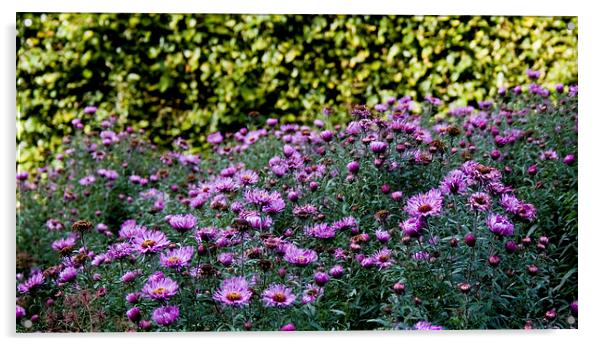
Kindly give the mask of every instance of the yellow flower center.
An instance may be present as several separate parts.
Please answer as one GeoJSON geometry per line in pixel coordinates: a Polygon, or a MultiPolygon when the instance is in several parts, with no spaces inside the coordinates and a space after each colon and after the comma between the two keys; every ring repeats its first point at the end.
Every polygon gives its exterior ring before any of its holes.
{"type": "Polygon", "coordinates": [[[426,204],[422,205],[418,208],[418,210],[419,212],[424,213],[428,212],[432,210],[432,207],[430,205],[426,204]]]}
{"type": "Polygon", "coordinates": [[[272,298],[275,302],[282,303],[286,301],[286,295],[282,292],[278,292],[274,294],[272,298]]]}
{"type": "Polygon", "coordinates": [[[242,297],[240,293],[236,292],[229,292],[226,294],[226,298],[231,301],[238,301],[242,299],[242,297]]]}
{"type": "Polygon", "coordinates": [[[151,239],[146,239],[148,240],[144,240],[141,245],[143,247],[141,248],[146,248],[154,246],[156,243],[155,241],[151,239]]]}
{"type": "Polygon", "coordinates": [[[155,294],[160,295],[164,294],[167,290],[167,289],[163,287],[160,287],[153,290],[154,295],[155,294]]]}

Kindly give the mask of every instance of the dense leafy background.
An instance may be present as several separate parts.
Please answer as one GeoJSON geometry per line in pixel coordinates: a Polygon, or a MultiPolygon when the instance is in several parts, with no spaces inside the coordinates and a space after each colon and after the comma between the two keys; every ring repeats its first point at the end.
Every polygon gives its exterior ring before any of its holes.
{"type": "MultiPolygon", "coordinates": [[[[164,144],[179,136],[188,137],[199,150],[205,134],[216,129],[231,129],[273,116],[307,123],[326,105],[360,103],[375,104],[388,96],[411,95],[419,99],[430,94],[461,103],[483,99],[495,93],[497,87],[526,83],[525,65],[543,71],[543,83],[555,82],[572,83],[577,81],[577,18],[491,17],[417,17],[395,16],[138,14],[21,14],[17,16],[17,58],[18,160],[26,169],[58,149],[63,135],[71,132],[68,122],[79,115],[84,105],[93,104],[100,107],[100,113],[112,110],[125,120],[147,129],[155,143],[164,144]]],[[[343,118],[345,109],[338,109],[343,118]]]]}

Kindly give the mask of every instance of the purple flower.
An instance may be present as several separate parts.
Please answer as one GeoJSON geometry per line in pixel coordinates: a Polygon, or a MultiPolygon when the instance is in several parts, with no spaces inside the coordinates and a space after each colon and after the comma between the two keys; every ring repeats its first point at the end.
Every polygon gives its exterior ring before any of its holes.
{"type": "Polygon", "coordinates": [[[382,113],[387,111],[388,107],[388,105],[384,104],[377,104],[374,108],[376,111],[382,113]]]}
{"type": "Polygon", "coordinates": [[[537,215],[537,211],[535,207],[531,204],[524,203],[516,198],[514,195],[508,194],[503,194],[500,199],[500,205],[508,212],[512,214],[517,215],[522,218],[529,221],[533,221],[537,215]]]}
{"type": "Polygon", "coordinates": [[[280,331],[295,331],[296,329],[295,325],[292,323],[290,323],[285,325],[280,328],[280,331]]]}
{"type": "Polygon", "coordinates": [[[216,133],[209,134],[207,137],[207,142],[214,145],[220,144],[223,140],[223,137],[221,133],[219,132],[214,132],[216,133]]]}
{"type": "Polygon", "coordinates": [[[538,171],[538,168],[536,164],[529,166],[527,170],[527,173],[531,175],[535,175],[538,171]]]}
{"type": "Polygon", "coordinates": [[[196,232],[195,237],[197,241],[200,245],[203,240],[207,241],[210,240],[217,238],[215,237],[221,232],[215,227],[205,227],[201,228],[196,232]]]}
{"type": "Polygon", "coordinates": [[[367,118],[371,116],[371,114],[370,110],[365,106],[367,105],[354,105],[351,111],[351,115],[358,118],[367,118]]]}
{"type": "Polygon", "coordinates": [[[266,190],[260,189],[253,189],[245,191],[244,196],[245,200],[249,203],[257,205],[262,206],[268,205],[272,200],[272,196],[270,192],[266,190]]]}
{"type": "Polygon", "coordinates": [[[333,135],[332,131],[327,130],[320,132],[320,138],[326,142],[330,142],[333,138],[334,135],[333,135]]]}
{"type": "Polygon", "coordinates": [[[440,214],[443,204],[443,198],[439,190],[434,189],[424,194],[419,194],[412,197],[408,200],[406,206],[405,210],[412,216],[417,217],[421,217],[432,216],[440,214]]]}
{"type": "Polygon", "coordinates": [[[335,259],[346,259],[347,257],[345,253],[345,250],[341,248],[335,248],[333,256],[334,254],[335,259]]]}
{"type": "Polygon", "coordinates": [[[262,294],[262,299],[265,306],[270,307],[277,307],[282,308],[290,306],[293,304],[296,298],[291,289],[282,284],[271,284],[262,294]]]}
{"type": "Polygon", "coordinates": [[[145,285],[142,290],[146,297],[155,300],[164,300],[168,299],[172,297],[177,293],[179,286],[177,282],[169,278],[163,277],[158,278],[151,276],[145,285]]]}
{"type": "Polygon", "coordinates": [[[134,281],[141,273],[141,270],[136,270],[132,271],[129,271],[124,274],[121,278],[121,281],[125,283],[130,283],[134,281]]]}
{"type": "Polygon", "coordinates": [[[542,160],[558,160],[559,158],[557,152],[553,150],[546,150],[548,151],[541,152],[539,157],[541,161],[542,160]]]}
{"type": "Polygon", "coordinates": [[[60,230],[64,229],[64,226],[62,222],[56,219],[48,219],[46,223],[46,227],[50,230],[60,230]]]}
{"type": "Polygon", "coordinates": [[[487,225],[492,233],[502,236],[512,236],[514,233],[514,226],[505,216],[497,214],[491,214],[487,220],[487,225]]]}
{"type": "Polygon", "coordinates": [[[72,235],[71,236],[54,241],[51,246],[53,250],[57,251],[58,252],[62,255],[64,256],[68,254],[74,247],[76,242],[76,237],[72,235]]]}
{"type": "Polygon", "coordinates": [[[501,179],[501,175],[500,171],[492,167],[479,164],[473,161],[469,161],[462,165],[463,172],[471,178],[478,181],[490,183],[497,182],[501,179]]]}
{"type": "Polygon", "coordinates": [[[344,268],[340,265],[336,264],[338,265],[333,266],[329,271],[329,273],[332,277],[336,278],[340,278],[343,276],[344,272],[344,268]]]}
{"type": "Polygon", "coordinates": [[[169,268],[173,268],[180,269],[184,267],[188,266],[193,254],[194,250],[192,246],[179,247],[181,248],[171,250],[166,253],[162,253],[160,257],[160,262],[162,266],[169,268]]]}
{"type": "Polygon", "coordinates": [[[401,201],[401,200],[403,197],[403,192],[399,191],[395,191],[391,193],[391,198],[395,201],[401,201]]]}
{"type": "Polygon", "coordinates": [[[572,315],[576,317],[577,317],[578,313],[578,301],[576,300],[572,302],[569,307],[572,315]]]}
{"type": "Polygon", "coordinates": [[[26,316],[26,310],[22,307],[20,305],[16,305],[16,319],[19,319],[26,316]]]}
{"type": "Polygon", "coordinates": [[[403,231],[405,236],[413,237],[417,237],[420,233],[421,230],[424,225],[424,221],[419,217],[413,217],[406,220],[399,224],[400,229],[404,230],[403,231]]]}
{"type": "Polygon", "coordinates": [[[438,98],[428,95],[426,97],[425,95],[425,100],[429,102],[431,104],[435,106],[440,106],[442,103],[442,101],[438,98]]]}
{"type": "Polygon", "coordinates": [[[352,161],[348,163],[347,166],[348,171],[353,174],[358,172],[360,168],[360,164],[356,161],[352,161]]]}
{"type": "Polygon", "coordinates": [[[237,183],[233,178],[229,177],[222,177],[217,179],[212,183],[216,192],[224,193],[233,192],[239,189],[239,185],[237,183]]]}
{"type": "Polygon", "coordinates": [[[575,156],[572,154],[567,154],[563,160],[563,161],[566,165],[570,165],[574,163],[575,161],[575,156]]]}
{"type": "Polygon", "coordinates": [[[375,232],[375,235],[378,241],[385,243],[389,241],[391,238],[391,237],[390,233],[386,231],[381,229],[377,229],[375,232]]]}
{"type": "Polygon", "coordinates": [[[518,211],[517,215],[523,219],[530,221],[536,220],[535,219],[537,215],[537,211],[533,204],[522,203],[518,211]]]}
{"type": "Polygon", "coordinates": [[[113,244],[109,247],[107,253],[107,258],[98,258],[99,256],[96,257],[93,262],[97,262],[99,265],[103,263],[108,259],[112,259],[112,260],[125,258],[131,254],[134,250],[131,244],[126,242],[121,242],[113,244]]]}
{"type": "Polygon", "coordinates": [[[172,324],[176,321],[179,316],[179,308],[176,306],[165,306],[157,308],[153,311],[152,318],[157,325],[164,326],[168,326],[172,324]]]}
{"type": "Polygon", "coordinates": [[[23,283],[18,285],[17,289],[19,293],[23,294],[27,293],[34,288],[41,286],[44,282],[44,278],[43,273],[39,272],[31,276],[23,283]]]}
{"type": "Polygon", "coordinates": [[[138,302],[140,297],[140,294],[136,292],[137,293],[130,293],[126,295],[126,301],[131,304],[134,304],[138,302]]]}
{"type": "Polygon", "coordinates": [[[74,127],[78,129],[82,129],[84,128],[84,124],[82,123],[81,119],[77,118],[71,121],[71,123],[74,127]]]}
{"type": "Polygon", "coordinates": [[[438,325],[434,325],[431,323],[427,321],[420,321],[416,323],[414,327],[415,330],[441,330],[445,329],[443,327],[438,325]]]}
{"type": "Polygon", "coordinates": [[[414,260],[419,261],[425,261],[429,259],[430,258],[430,254],[428,252],[424,251],[420,251],[418,252],[413,254],[412,257],[414,260]]]}
{"type": "Polygon", "coordinates": [[[243,185],[248,186],[248,185],[252,185],[258,182],[259,178],[258,174],[255,171],[251,170],[245,170],[238,173],[237,176],[238,181],[243,185]]]}
{"type": "Polygon", "coordinates": [[[239,306],[248,305],[252,295],[247,282],[243,277],[233,277],[224,280],[221,285],[219,289],[213,294],[213,299],[224,304],[228,305],[239,306]]]}
{"type": "Polygon", "coordinates": [[[86,106],[84,109],[84,113],[87,114],[93,114],[97,112],[97,107],[93,106],[86,106]]]}
{"type": "Polygon", "coordinates": [[[24,181],[28,179],[29,175],[29,173],[27,172],[18,172],[16,176],[16,179],[20,181],[24,181]]]}
{"type": "Polygon", "coordinates": [[[327,273],[323,272],[316,272],[314,276],[314,280],[318,286],[324,286],[330,279],[329,275],[327,273]]]}
{"type": "Polygon", "coordinates": [[[87,186],[92,184],[94,183],[96,179],[95,178],[93,175],[89,175],[79,180],[79,184],[83,186],[87,186]]]}
{"type": "Polygon", "coordinates": [[[288,262],[297,266],[303,267],[308,265],[314,262],[318,259],[317,253],[313,250],[297,248],[295,245],[290,245],[286,247],[284,259],[288,262]]]}
{"type": "Polygon", "coordinates": [[[485,211],[491,208],[491,199],[489,195],[485,193],[481,192],[477,192],[473,194],[469,197],[469,202],[471,209],[481,211],[485,211]]]}
{"type": "Polygon", "coordinates": [[[271,218],[266,215],[262,217],[260,213],[256,211],[243,211],[240,215],[242,219],[246,221],[252,228],[265,230],[270,228],[273,222],[271,218]]]}
{"type": "Polygon", "coordinates": [[[534,80],[540,78],[542,72],[534,70],[529,68],[526,72],[527,77],[534,80]]]}
{"type": "Polygon", "coordinates": [[[152,253],[159,252],[169,245],[170,243],[165,234],[159,231],[148,231],[143,231],[132,239],[132,243],[137,251],[144,254],[147,253],[152,253]]]}
{"type": "Polygon", "coordinates": [[[379,267],[379,269],[384,269],[390,267],[394,262],[392,258],[392,251],[387,248],[382,248],[375,253],[371,256],[373,263],[379,267]]]}
{"type": "Polygon", "coordinates": [[[130,321],[134,322],[138,322],[141,318],[141,313],[139,308],[137,307],[133,307],[126,312],[126,315],[130,321]]]}
{"type": "Polygon", "coordinates": [[[301,300],[302,304],[306,304],[315,302],[316,299],[323,294],[323,288],[320,287],[316,285],[310,284],[309,283],[303,293],[302,298],[301,300]]]}
{"type": "Polygon", "coordinates": [[[522,203],[521,201],[517,199],[514,195],[510,194],[503,194],[500,198],[500,205],[508,212],[514,214],[518,213],[518,209],[519,210],[522,203]]]}
{"type": "Polygon", "coordinates": [[[337,231],[354,230],[358,229],[357,228],[357,221],[354,217],[351,216],[345,217],[342,219],[337,221],[332,224],[332,228],[337,231]]]}
{"type": "Polygon", "coordinates": [[[305,204],[307,205],[295,206],[293,209],[293,215],[294,215],[300,218],[306,218],[308,217],[317,215],[318,211],[316,207],[314,205],[310,204],[305,204]]]}
{"type": "Polygon", "coordinates": [[[59,273],[59,280],[57,280],[61,283],[64,283],[74,281],[77,275],[77,270],[73,267],[67,267],[59,273]]]}
{"type": "Polygon", "coordinates": [[[177,215],[167,215],[166,220],[170,226],[177,231],[182,232],[188,231],[192,229],[196,226],[197,220],[194,215],[188,214],[183,215],[179,214],[177,215]]]}
{"type": "Polygon", "coordinates": [[[505,243],[505,248],[508,253],[513,253],[517,250],[517,246],[515,242],[511,240],[510,240],[505,243]]]}
{"type": "Polygon", "coordinates": [[[137,225],[135,220],[125,220],[127,221],[123,222],[120,228],[119,234],[120,238],[126,239],[130,239],[147,229],[143,226],[141,226],[137,225]]]}
{"type": "Polygon", "coordinates": [[[225,266],[229,266],[232,265],[234,258],[232,253],[231,253],[225,252],[227,253],[223,253],[219,254],[218,259],[218,260],[221,264],[225,266]]]}
{"type": "Polygon", "coordinates": [[[262,208],[262,211],[269,214],[276,214],[281,212],[285,209],[286,205],[284,201],[281,197],[279,193],[274,193],[272,200],[267,205],[262,208]]]}
{"type": "Polygon", "coordinates": [[[388,146],[388,144],[384,142],[380,141],[371,141],[369,145],[370,150],[374,153],[383,153],[387,150],[388,146]]]}
{"type": "Polygon", "coordinates": [[[353,122],[349,122],[346,129],[346,133],[350,135],[357,135],[361,133],[362,131],[362,127],[360,123],[356,121],[351,121],[353,122]]]}
{"type": "Polygon", "coordinates": [[[310,227],[306,227],[304,231],[306,235],[317,238],[321,239],[325,239],[334,238],[336,234],[336,232],[334,228],[325,223],[321,223],[310,227]]]}

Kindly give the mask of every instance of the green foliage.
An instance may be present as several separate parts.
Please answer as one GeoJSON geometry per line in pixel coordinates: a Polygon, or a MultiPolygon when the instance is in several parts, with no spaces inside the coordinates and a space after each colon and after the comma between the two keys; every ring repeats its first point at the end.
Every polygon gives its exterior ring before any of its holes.
{"type": "MultiPolygon", "coordinates": [[[[199,149],[206,133],[219,129],[230,129],[274,116],[286,121],[311,121],[324,105],[376,104],[388,96],[410,95],[419,99],[429,94],[460,103],[483,99],[494,94],[497,87],[526,83],[525,65],[543,71],[543,81],[574,83],[577,79],[577,18],[511,17],[417,17],[395,16],[139,14],[21,14],[17,16],[17,52],[18,162],[29,169],[34,161],[41,161],[60,146],[62,137],[71,132],[68,122],[78,116],[77,110],[88,104],[99,105],[101,116],[112,110],[124,120],[146,129],[157,144],[166,144],[179,135],[186,137],[199,149]],[[251,112],[258,112],[261,117],[249,118],[251,112]]],[[[338,109],[340,118],[345,116],[344,109],[338,109]]]]}

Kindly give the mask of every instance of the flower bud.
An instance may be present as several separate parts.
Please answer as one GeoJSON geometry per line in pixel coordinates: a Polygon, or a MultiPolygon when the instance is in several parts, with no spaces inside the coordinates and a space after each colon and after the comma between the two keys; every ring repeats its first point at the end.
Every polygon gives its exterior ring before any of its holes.
{"type": "Polygon", "coordinates": [[[572,302],[569,307],[572,315],[575,317],[577,317],[578,313],[578,301],[576,300],[572,302]]]}
{"type": "Polygon", "coordinates": [[[393,285],[393,289],[396,294],[400,295],[404,293],[405,293],[405,288],[406,290],[405,284],[398,282],[393,285]]]}
{"type": "Polygon", "coordinates": [[[152,326],[152,325],[151,321],[147,320],[141,320],[138,324],[139,328],[143,330],[149,330],[152,326]]]}
{"type": "Polygon", "coordinates": [[[517,246],[515,242],[511,240],[508,240],[505,244],[505,248],[508,253],[513,253],[517,250],[517,246]]]}
{"type": "Polygon", "coordinates": [[[127,317],[133,322],[137,322],[141,319],[141,315],[140,310],[138,307],[133,307],[126,312],[127,317]]]}
{"type": "Polygon", "coordinates": [[[337,279],[342,277],[344,273],[344,268],[340,265],[336,265],[332,267],[329,272],[332,277],[337,278],[337,279]]]}
{"type": "Polygon", "coordinates": [[[323,272],[318,272],[314,275],[314,279],[317,285],[319,286],[323,286],[330,280],[329,275],[323,272]]]}
{"type": "Polygon", "coordinates": [[[474,247],[476,244],[476,238],[472,233],[468,233],[464,238],[464,241],[466,245],[470,247],[474,247]]]}
{"type": "Polygon", "coordinates": [[[491,266],[496,267],[498,266],[500,262],[500,258],[497,256],[493,255],[488,258],[488,261],[491,266]]]}
{"type": "Polygon", "coordinates": [[[554,320],[556,318],[557,314],[555,309],[550,309],[552,310],[548,310],[545,314],[545,318],[549,321],[554,320]]]}
{"type": "Polygon", "coordinates": [[[400,201],[403,197],[403,193],[400,191],[396,191],[391,194],[391,198],[395,201],[400,201]]]}
{"type": "Polygon", "coordinates": [[[570,154],[568,154],[563,160],[563,162],[567,165],[571,165],[575,162],[575,158],[574,155],[570,154]]]}
{"type": "Polygon", "coordinates": [[[538,273],[539,269],[536,265],[529,265],[527,268],[529,274],[532,275],[536,275],[538,273]]]}
{"type": "Polygon", "coordinates": [[[251,321],[245,321],[243,326],[245,330],[249,331],[250,330],[251,330],[253,325],[251,321]]]}
{"type": "Polygon", "coordinates": [[[387,184],[383,184],[381,187],[381,192],[384,194],[388,194],[390,191],[390,186],[387,184]]]}
{"type": "Polygon", "coordinates": [[[296,329],[295,325],[292,323],[290,323],[285,325],[280,328],[281,331],[295,331],[296,329]]]}
{"type": "Polygon", "coordinates": [[[468,293],[470,291],[471,287],[472,286],[468,283],[462,283],[458,285],[459,290],[463,293],[468,293]]]}

